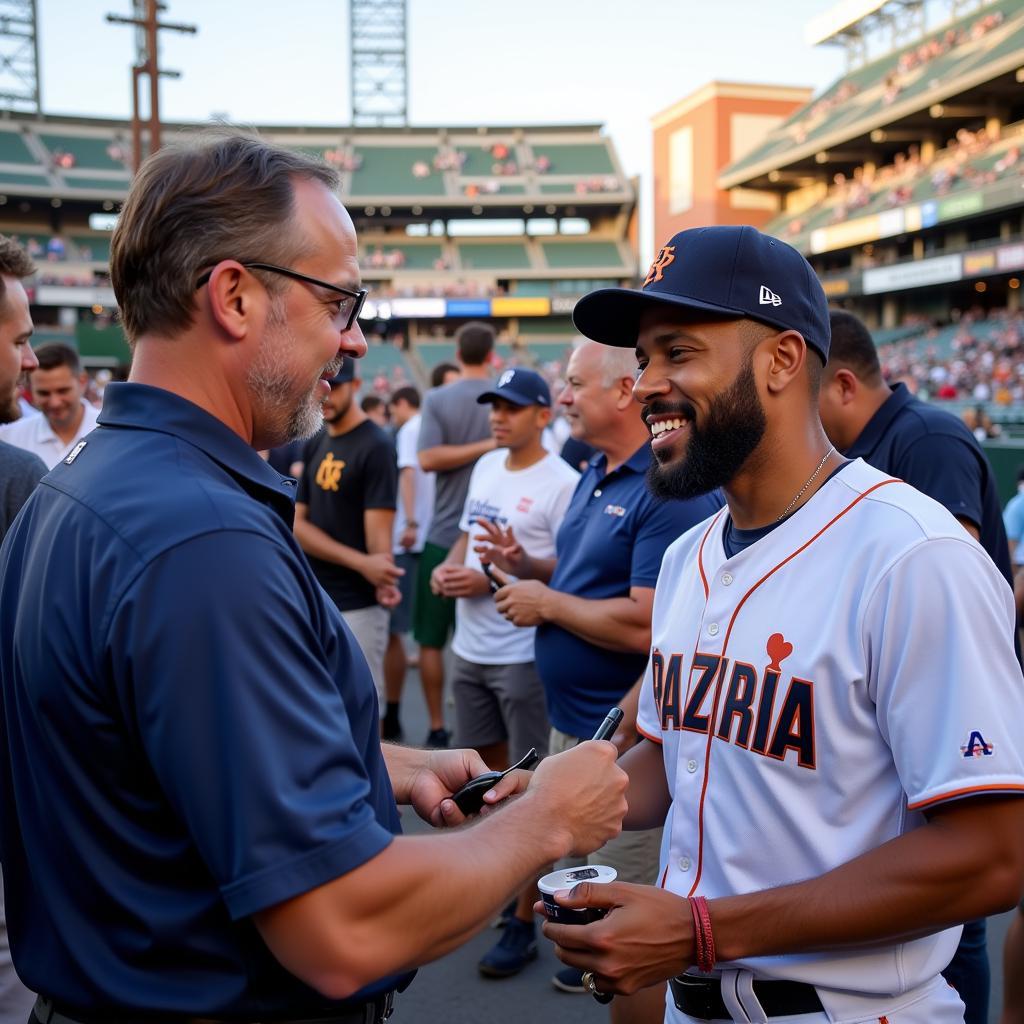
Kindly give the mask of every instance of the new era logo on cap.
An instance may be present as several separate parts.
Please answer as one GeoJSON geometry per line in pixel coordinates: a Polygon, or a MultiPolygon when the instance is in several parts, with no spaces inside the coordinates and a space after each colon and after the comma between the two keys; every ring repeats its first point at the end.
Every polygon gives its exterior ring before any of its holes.
{"type": "Polygon", "coordinates": [[[640,289],[604,288],[584,295],[573,309],[573,323],[584,336],[608,345],[635,347],[644,316],[660,310],[667,318],[687,318],[697,322],[731,319],[750,319],[779,329],[796,331],[826,361],[831,334],[827,299],[811,265],[795,248],[750,226],[723,225],[682,230],[663,245],[652,263],[640,289]],[[767,285],[768,280],[785,289],[785,298],[767,285]]]}

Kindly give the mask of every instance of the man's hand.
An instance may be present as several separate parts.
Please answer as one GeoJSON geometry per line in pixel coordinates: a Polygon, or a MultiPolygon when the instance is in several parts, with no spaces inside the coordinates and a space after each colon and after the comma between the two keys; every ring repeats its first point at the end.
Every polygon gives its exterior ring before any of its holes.
{"type": "Polygon", "coordinates": [[[398,587],[392,585],[376,586],[375,591],[376,602],[381,606],[388,609],[392,609],[396,607],[400,604],[402,597],[401,592],[398,587]]]}
{"type": "Polygon", "coordinates": [[[503,528],[491,520],[480,518],[474,523],[482,532],[474,535],[474,549],[482,561],[496,566],[506,572],[518,577],[522,575],[527,556],[515,536],[512,527],[503,528]]]}
{"type": "MultiPolygon", "coordinates": [[[[435,827],[450,827],[462,824],[466,819],[450,797],[469,780],[490,771],[475,749],[421,751],[423,758],[420,764],[412,768],[404,784],[408,802],[420,817],[435,827]]],[[[484,795],[484,808],[490,807],[513,795],[525,791],[533,773],[518,770],[508,774],[484,795]]]]}
{"type": "Polygon", "coordinates": [[[485,575],[476,569],[469,569],[454,562],[442,562],[430,575],[430,590],[440,597],[486,597],[491,591],[491,587],[485,575]]]}
{"type": "Polygon", "coordinates": [[[399,546],[407,550],[411,550],[415,545],[417,539],[418,527],[414,525],[406,525],[400,535],[398,540],[399,546]]]}
{"type": "MultiPolygon", "coordinates": [[[[657,887],[618,882],[599,884],[583,883],[555,898],[559,904],[574,908],[608,908],[605,918],[588,925],[567,925],[548,922],[543,925],[543,933],[556,944],[556,954],[566,965],[594,972],[595,987],[601,992],[629,995],[643,988],[683,973],[695,960],[692,916],[686,899],[657,887]]],[[[534,909],[543,915],[543,904],[539,902],[534,909]]]]}
{"type": "Polygon", "coordinates": [[[621,832],[621,822],[627,810],[625,795],[629,776],[614,763],[617,756],[616,748],[610,742],[588,740],[565,752],[545,758],[533,774],[527,799],[538,803],[538,815],[551,822],[553,827],[567,831],[567,845],[564,856],[584,856],[598,849],[621,832]]]}
{"type": "Polygon", "coordinates": [[[365,554],[359,565],[359,573],[376,588],[397,584],[398,581],[406,572],[394,564],[393,555],[389,553],[365,554]]]}
{"type": "Polygon", "coordinates": [[[493,598],[499,612],[515,625],[521,627],[532,627],[540,625],[549,620],[545,610],[550,596],[554,593],[547,585],[535,580],[523,580],[501,588],[493,598]]]}

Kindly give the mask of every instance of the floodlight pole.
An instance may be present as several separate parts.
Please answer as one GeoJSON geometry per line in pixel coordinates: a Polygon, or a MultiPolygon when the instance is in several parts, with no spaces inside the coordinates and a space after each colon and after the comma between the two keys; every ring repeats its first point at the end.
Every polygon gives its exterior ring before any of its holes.
{"type": "Polygon", "coordinates": [[[180,72],[160,69],[158,55],[158,30],[167,30],[190,34],[197,33],[197,26],[179,23],[159,22],[159,14],[168,7],[162,0],[135,0],[137,16],[130,18],[108,13],[106,19],[109,23],[134,25],[145,39],[145,53],[138,55],[137,62],[132,68],[132,114],[133,170],[137,170],[141,160],[141,145],[142,127],[139,111],[139,77],[144,74],[148,76],[150,85],[150,109],[149,113],[150,153],[156,152],[161,147],[161,128],[159,108],[159,77],[179,78],[180,72]]]}

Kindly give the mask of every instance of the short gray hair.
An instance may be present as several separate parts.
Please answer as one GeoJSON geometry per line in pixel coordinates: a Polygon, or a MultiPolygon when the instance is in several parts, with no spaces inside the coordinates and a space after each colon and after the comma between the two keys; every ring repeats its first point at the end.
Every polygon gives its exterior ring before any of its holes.
{"type": "Polygon", "coordinates": [[[608,388],[623,378],[635,379],[638,367],[635,352],[632,348],[606,345],[598,343],[581,336],[573,342],[573,349],[577,350],[593,346],[600,354],[600,364],[602,376],[602,386],[608,388]]]}

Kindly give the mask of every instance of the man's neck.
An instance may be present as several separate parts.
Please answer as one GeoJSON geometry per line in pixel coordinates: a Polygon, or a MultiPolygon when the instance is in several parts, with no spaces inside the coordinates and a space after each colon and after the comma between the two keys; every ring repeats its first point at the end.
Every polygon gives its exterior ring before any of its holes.
{"type": "Polygon", "coordinates": [[[536,438],[528,444],[516,449],[509,449],[505,462],[506,468],[511,471],[521,471],[534,465],[546,457],[548,453],[542,443],[540,438],[536,438]]]}
{"type": "Polygon", "coordinates": [[[472,365],[462,364],[462,379],[477,379],[486,380],[490,378],[491,374],[490,368],[487,364],[481,365],[472,365]]]}
{"type": "Polygon", "coordinates": [[[337,421],[326,424],[328,436],[337,437],[349,433],[368,419],[367,415],[354,401],[347,413],[337,421]]]}
{"type": "Polygon", "coordinates": [[[62,430],[53,427],[53,423],[50,423],[51,428],[64,445],[68,445],[71,443],[81,427],[84,417],[84,406],[79,403],[76,413],[70,426],[62,430]]]}
{"type": "Polygon", "coordinates": [[[620,429],[611,436],[597,440],[583,439],[586,443],[590,443],[604,455],[607,463],[606,472],[611,473],[630,459],[642,445],[649,442],[650,436],[646,426],[640,420],[622,423],[620,429]]]}
{"type": "Polygon", "coordinates": [[[806,503],[843,461],[841,454],[833,449],[819,422],[809,420],[801,432],[783,431],[776,437],[766,436],[725,488],[730,514],[736,529],[755,529],[767,526],[806,503]]]}

